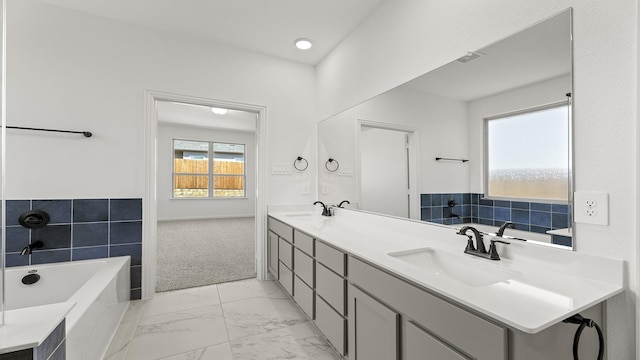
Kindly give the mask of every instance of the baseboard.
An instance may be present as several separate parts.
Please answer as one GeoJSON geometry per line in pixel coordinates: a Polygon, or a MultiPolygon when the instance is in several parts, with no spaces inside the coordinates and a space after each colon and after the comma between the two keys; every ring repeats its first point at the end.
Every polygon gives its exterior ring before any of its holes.
{"type": "Polygon", "coordinates": [[[237,215],[230,215],[214,216],[192,217],[193,216],[187,217],[165,218],[160,219],[160,218],[156,221],[160,222],[167,221],[192,220],[208,220],[223,219],[246,218],[253,218],[256,216],[253,214],[239,214],[237,215]]]}

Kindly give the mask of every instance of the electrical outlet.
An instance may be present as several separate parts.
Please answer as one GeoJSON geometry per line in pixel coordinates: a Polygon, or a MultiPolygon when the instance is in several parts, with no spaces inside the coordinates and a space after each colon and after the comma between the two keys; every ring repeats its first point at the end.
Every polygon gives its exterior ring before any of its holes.
{"type": "Polygon", "coordinates": [[[604,192],[574,192],[575,221],[578,223],[585,223],[601,225],[608,225],[608,193],[604,192]]]}

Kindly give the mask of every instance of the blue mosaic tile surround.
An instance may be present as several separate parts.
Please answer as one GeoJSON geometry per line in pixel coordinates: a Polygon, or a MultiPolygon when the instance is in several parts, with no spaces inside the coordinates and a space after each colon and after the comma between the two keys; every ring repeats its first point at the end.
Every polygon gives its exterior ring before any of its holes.
{"type": "Polygon", "coordinates": [[[131,256],[131,300],[141,299],[142,231],[142,199],[115,199],[10,200],[6,201],[7,224],[6,233],[6,267],[19,266],[124,256],[131,256]],[[28,210],[44,210],[50,215],[51,221],[47,226],[37,229],[28,229],[20,226],[18,220],[19,215],[28,210]],[[34,249],[32,254],[27,256],[20,255],[20,251],[29,244],[40,240],[44,242],[44,248],[34,249]]]}
{"type": "MultiPolygon", "coordinates": [[[[421,194],[421,220],[449,225],[455,224],[470,223],[498,226],[507,221],[513,222],[517,229],[539,233],[546,233],[546,231],[568,227],[571,216],[571,208],[565,204],[495,200],[484,199],[482,194],[474,193],[461,193],[439,194],[421,194]],[[452,208],[448,204],[450,200],[454,200],[455,204],[452,208]]],[[[559,244],[570,245],[570,238],[559,236],[554,236],[553,242],[559,244]]]]}

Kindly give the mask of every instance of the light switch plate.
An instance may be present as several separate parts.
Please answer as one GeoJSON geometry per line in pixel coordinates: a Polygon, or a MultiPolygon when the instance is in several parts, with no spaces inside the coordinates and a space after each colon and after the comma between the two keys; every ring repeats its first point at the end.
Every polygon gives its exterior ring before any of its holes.
{"type": "Polygon", "coordinates": [[[288,175],[292,174],[292,165],[288,163],[272,163],[272,174],[277,175],[288,175]]]}
{"type": "Polygon", "coordinates": [[[608,197],[608,193],[604,192],[590,192],[582,191],[574,193],[574,218],[577,223],[584,223],[600,225],[608,225],[609,210],[608,197]]]}

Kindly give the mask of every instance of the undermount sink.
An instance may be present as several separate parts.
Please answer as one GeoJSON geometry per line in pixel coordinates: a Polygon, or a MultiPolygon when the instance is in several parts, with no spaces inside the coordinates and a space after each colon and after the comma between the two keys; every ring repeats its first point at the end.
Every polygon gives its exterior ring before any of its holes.
{"type": "Polygon", "coordinates": [[[309,217],[312,215],[309,213],[300,213],[298,214],[288,214],[285,216],[290,217],[309,217]]]}
{"type": "Polygon", "coordinates": [[[449,278],[472,287],[481,287],[486,286],[516,278],[520,276],[518,272],[505,269],[500,267],[488,260],[476,258],[470,258],[462,254],[458,255],[430,248],[421,248],[412,250],[390,253],[388,255],[433,273],[433,274],[449,278]]]}

